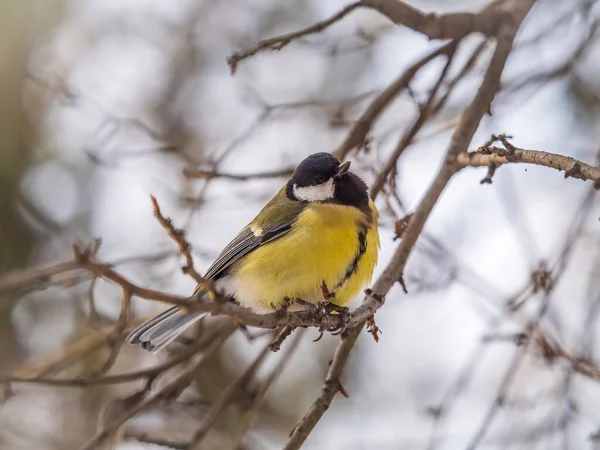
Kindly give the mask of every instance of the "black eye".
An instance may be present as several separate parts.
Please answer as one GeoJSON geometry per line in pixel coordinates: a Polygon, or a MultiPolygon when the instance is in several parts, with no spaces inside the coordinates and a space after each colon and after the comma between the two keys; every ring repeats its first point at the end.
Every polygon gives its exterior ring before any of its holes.
{"type": "Polygon", "coordinates": [[[317,175],[314,180],[314,184],[319,185],[324,183],[325,182],[325,178],[323,176],[317,175]]]}

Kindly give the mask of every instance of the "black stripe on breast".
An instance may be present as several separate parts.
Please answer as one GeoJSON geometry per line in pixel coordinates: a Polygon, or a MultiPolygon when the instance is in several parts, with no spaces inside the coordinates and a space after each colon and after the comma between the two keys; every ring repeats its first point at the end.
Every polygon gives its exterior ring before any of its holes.
{"type": "Polygon", "coordinates": [[[344,277],[336,284],[334,288],[334,292],[343,286],[343,285],[356,271],[358,267],[359,262],[361,258],[367,250],[367,243],[366,230],[362,228],[358,233],[359,248],[358,252],[352,261],[348,266],[345,273],[344,277]]]}

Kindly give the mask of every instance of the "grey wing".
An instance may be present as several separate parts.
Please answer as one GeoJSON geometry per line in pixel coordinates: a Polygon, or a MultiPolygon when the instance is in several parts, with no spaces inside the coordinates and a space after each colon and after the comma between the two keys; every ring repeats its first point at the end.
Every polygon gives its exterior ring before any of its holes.
{"type": "Polygon", "coordinates": [[[225,273],[233,264],[260,246],[279,238],[291,229],[293,221],[270,226],[264,229],[260,235],[255,235],[249,226],[243,229],[223,250],[207,271],[205,275],[205,279],[214,279],[225,273]]]}
{"type": "MultiPolygon", "coordinates": [[[[206,313],[197,313],[187,314],[176,306],[174,306],[137,327],[127,338],[130,344],[140,344],[143,349],[156,353],[165,347],[174,340],[189,327],[203,317],[206,313]]],[[[293,222],[287,222],[266,228],[260,235],[255,235],[249,226],[244,229],[228,244],[208,270],[204,277],[208,279],[218,277],[223,274],[238,260],[260,246],[280,237],[291,229],[293,222]]],[[[200,285],[194,294],[198,293],[200,285]]]]}

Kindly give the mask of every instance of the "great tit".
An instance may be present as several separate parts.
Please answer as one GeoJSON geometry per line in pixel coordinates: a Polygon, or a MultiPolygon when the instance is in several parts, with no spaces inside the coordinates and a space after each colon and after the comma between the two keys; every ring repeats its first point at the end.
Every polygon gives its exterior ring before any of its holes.
{"type": "MultiPolygon", "coordinates": [[[[331,302],[342,307],[349,303],[370,282],[377,260],[380,243],[377,225],[378,213],[363,180],[349,170],[350,162],[341,162],[329,153],[321,152],[310,155],[300,163],[287,183],[267,204],[260,212],[223,250],[205,274],[205,278],[213,280],[215,291],[254,311],[263,313],[279,308],[286,302],[297,300],[297,304],[316,304],[323,299],[323,282],[331,294],[331,302]]],[[[175,306],[144,322],[129,335],[128,341],[156,354],[202,317],[205,313],[187,313],[175,306]]],[[[194,295],[207,295],[199,286],[194,295]]]]}

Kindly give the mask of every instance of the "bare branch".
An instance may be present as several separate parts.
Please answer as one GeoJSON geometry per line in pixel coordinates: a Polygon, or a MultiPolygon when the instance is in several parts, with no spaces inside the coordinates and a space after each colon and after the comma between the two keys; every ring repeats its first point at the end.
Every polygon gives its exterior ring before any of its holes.
{"type": "Polygon", "coordinates": [[[300,448],[303,443],[326,411],[337,393],[342,389],[340,379],[340,377],[345,367],[351,351],[365,323],[353,329],[338,346],[328,370],[324,385],[319,396],[294,429],[289,440],[282,450],[291,450],[300,448]]]}
{"type": "MultiPolygon", "coordinates": [[[[497,45],[483,81],[474,99],[467,108],[453,134],[446,155],[445,162],[425,196],[416,209],[409,223],[403,238],[391,261],[373,286],[373,291],[379,295],[384,295],[401,278],[406,261],[434,206],[445,187],[457,170],[456,157],[467,149],[480,121],[488,109],[499,87],[501,74],[511,49],[515,37],[521,23],[536,0],[525,0],[511,3],[511,20],[504,22],[499,32],[497,45]]],[[[364,323],[350,330],[349,334],[338,346],[325,383],[320,395],[295,429],[285,448],[291,450],[299,448],[328,408],[335,395],[340,389],[339,377],[362,328],[364,323]]],[[[363,306],[376,297],[372,295],[363,301],[363,306]]]]}
{"type": "Polygon", "coordinates": [[[403,152],[410,144],[430,116],[433,111],[435,99],[439,89],[447,74],[453,60],[458,42],[452,41],[444,47],[446,49],[447,61],[436,83],[431,91],[427,102],[421,109],[419,114],[412,125],[402,137],[393,153],[390,156],[384,168],[380,171],[372,185],[370,191],[371,198],[375,199],[383,187],[388,177],[391,173],[395,173],[398,161],[403,152]]]}
{"type": "Polygon", "coordinates": [[[151,200],[153,204],[154,215],[162,226],[167,232],[170,237],[177,243],[180,252],[184,257],[186,261],[186,265],[182,267],[182,273],[189,275],[199,284],[205,284],[204,278],[195,270],[194,265],[193,258],[191,254],[191,246],[186,238],[184,230],[176,229],[173,225],[171,219],[165,218],[162,214],[158,203],[155,197],[151,195],[151,200]]]}
{"type": "Polygon", "coordinates": [[[362,0],[359,5],[376,10],[398,25],[403,25],[422,33],[432,39],[452,39],[461,38],[471,33],[480,33],[491,37],[496,36],[506,22],[515,19],[512,15],[498,9],[488,7],[478,13],[450,13],[442,15],[432,14],[425,14],[404,2],[396,0],[362,0]]]}
{"type": "Polygon", "coordinates": [[[513,163],[525,163],[548,167],[565,172],[565,178],[571,177],[583,180],[592,180],[597,188],[600,181],[600,168],[589,165],[567,156],[542,151],[532,150],[527,150],[514,147],[510,150],[492,146],[486,147],[481,147],[475,152],[464,152],[458,155],[457,162],[464,167],[488,167],[493,164],[497,167],[504,164],[513,163]]]}
{"type": "Polygon", "coordinates": [[[81,269],[76,261],[68,261],[45,268],[33,268],[11,272],[5,275],[0,278],[0,293],[4,293],[17,292],[25,288],[30,288],[31,285],[39,286],[43,286],[51,282],[54,277],[69,272],[81,269]]]}
{"type": "Polygon", "coordinates": [[[286,365],[296,351],[303,336],[305,330],[299,330],[285,350],[276,366],[266,378],[262,382],[259,388],[253,397],[253,402],[251,408],[247,411],[245,415],[237,436],[235,445],[233,446],[234,450],[243,450],[243,440],[253,423],[255,418],[263,403],[268,390],[273,383],[280,376],[286,365]]]}
{"type": "Polygon", "coordinates": [[[236,393],[250,382],[270,352],[270,344],[267,344],[244,373],[244,374],[228,386],[224,393],[217,399],[203,418],[199,426],[191,440],[189,446],[189,450],[200,450],[200,445],[210,428],[218,417],[221,412],[225,409],[232,400],[236,393]]]}
{"type": "Polygon", "coordinates": [[[308,35],[318,33],[322,31],[343,18],[355,9],[361,6],[360,1],[347,6],[337,13],[324,21],[318,22],[311,26],[301,30],[261,41],[253,48],[235,53],[229,57],[227,61],[232,74],[235,74],[238,64],[243,60],[254,55],[263,50],[280,50],[294,40],[304,37],[308,35]]]}
{"type": "MultiPolygon", "coordinates": [[[[232,335],[236,328],[232,323],[218,338],[213,340],[197,362],[153,395],[133,404],[132,406],[114,419],[107,422],[101,428],[88,442],[81,447],[81,450],[92,450],[97,448],[109,438],[126,422],[149,407],[158,403],[172,395],[173,391],[178,391],[183,384],[189,384],[189,380],[195,376],[207,363],[213,357],[224,342],[232,335]]],[[[151,378],[148,384],[151,384],[151,378]]]]}
{"type": "Polygon", "coordinates": [[[206,170],[194,168],[185,168],[183,173],[186,177],[191,178],[207,179],[218,178],[222,178],[240,181],[245,181],[257,179],[273,178],[288,177],[292,174],[294,169],[290,168],[263,172],[250,174],[235,174],[218,172],[210,170],[206,170]]]}
{"type": "Polygon", "coordinates": [[[402,91],[407,88],[410,82],[418,72],[422,68],[430,62],[440,56],[449,53],[451,49],[457,44],[453,42],[442,46],[429,54],[405,70],[401,76],[376,97],[365,111],[354,124],[347,136],[340,146],[333,152],[339,159],[343,160],[352,149],[364,146],[367,141],[367,137],[373,124],[383,112],[402,91]]]}
{"type": "Polygon", "coordinates": [[[155,438],[151,435],[147,433],[141,433],[130,431],[126,431],[124,438],[137,441],[142,443],[149,444],[154,446],[165,447],[169,449],[180,450],[188,450],[188,442],[171,440],[159,438],[155,438]]]}
{"type": "Polygon", "coordinates": [[[264,50],[280,50],[291,42],[311,34],[319,33],[340,20],[359,7],[363,7],[375,10],[385,16],[397,25],[403,25],[426,35],[431,39],[459,39],[471,33],[481,33],[487,36],[495,37],[506,22],[514,19],[511,13],[500,8],[488,7],[477,13],[451,13],[443,15],[425,14],[413,7],[401,1],[395,0],[364,0],[347,5],[337,13],[327,19],[314,24],[298,31],[260,41],[255,47],[235,53],[228,58],[228,64],[233,75],[236,71],[238,63],[264,50]]]}
{"type": "Polygon", "coordinates": [[[146,369],[119,374],[107,375],[99,377],[62,378],[46,378],[42,376],[29,377],[19,376],[0,377],[0,383],[28,383],[52,386],[80,388],[85,387],[105,385],[112,385],[131,382],[136,380],[154,378],[176,366],[190,360],[193,356],[204,349],[214,336],[213,333],[187,348],[181,354],[162,364],[146,369]]]}

